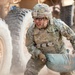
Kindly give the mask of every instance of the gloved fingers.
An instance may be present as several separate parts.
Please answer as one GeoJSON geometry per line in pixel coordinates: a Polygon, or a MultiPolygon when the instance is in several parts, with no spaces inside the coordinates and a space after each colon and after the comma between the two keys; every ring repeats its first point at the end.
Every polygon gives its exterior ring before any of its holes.
{"type": "Polygon", "coordinates": [[[42,59],[40,60],[44,63],[46,63],[46,59],[42,59]]]}

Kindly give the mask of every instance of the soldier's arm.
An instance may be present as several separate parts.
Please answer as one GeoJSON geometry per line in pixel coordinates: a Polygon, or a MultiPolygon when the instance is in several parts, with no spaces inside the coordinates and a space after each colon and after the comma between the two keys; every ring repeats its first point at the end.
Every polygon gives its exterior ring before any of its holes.
{"type": "Polygon", "coordinates": [[[31,33],[33,33],[31,29],[30,28],[27,32],[26,37],[26,46],[28,50],[28,51],[32,56],[33,58],[38,57],[38,55],[42,52],[40,50],[36,48],[33,38],[33,34],[31,33]]]}
{"type": "Polygon", "coordinates": [[[67,38],[69,40],[70,40],[71,43],[75,51],[75,34],[73,30],[67,25],[64,23],[63,22],[61,28],[60,26],[61,34],[67,38]]]}

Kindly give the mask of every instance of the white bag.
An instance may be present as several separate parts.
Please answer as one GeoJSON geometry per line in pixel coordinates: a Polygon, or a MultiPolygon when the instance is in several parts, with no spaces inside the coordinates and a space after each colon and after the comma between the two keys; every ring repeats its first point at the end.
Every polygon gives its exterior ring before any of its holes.
{"type": "Polygon", "coordinates": [[[73,54],[74,55],[66,54],[46,54],[47,62],[46,64],[48,68],[54,71],[59,72],[67,72],[75,70],[75,55],[73,54]]]}

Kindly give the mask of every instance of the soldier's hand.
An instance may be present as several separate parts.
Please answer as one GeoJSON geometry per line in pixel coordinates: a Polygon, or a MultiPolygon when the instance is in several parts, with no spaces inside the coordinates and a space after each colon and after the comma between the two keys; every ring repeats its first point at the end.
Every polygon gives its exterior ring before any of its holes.
{"type": "Polygon", "coordinates": [[[46,56],[42,53],[40,53],[38,57],[39,57],[40,60],[44,63],[46,63],[46,56]]]}

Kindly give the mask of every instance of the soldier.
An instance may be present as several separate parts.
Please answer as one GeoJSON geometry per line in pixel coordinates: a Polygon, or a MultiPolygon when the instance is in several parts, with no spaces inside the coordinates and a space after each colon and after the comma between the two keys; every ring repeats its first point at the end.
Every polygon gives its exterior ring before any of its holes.
{"type": "MultiPolygon", "coordinates": [[[[26,45],[29,52],[32,56],[31,57],[27,64],[25,73],[23,74],[26,75],[38,75],[38,72],[43,68],[46,63],[46,58],[45,54],[48,53],[60,53],[58,54],[62,53],[65,53],[66,51],[66,49],[63,41],[62,38],[64,36],[71,42],[75,50],[75,35],[71,28],[63,22],[60,20],[55,19],[57,18],[53,18],[51,13],[50,8],[48,5],[44,4],[36,4],[33,8],[32,15],[34,22],[32,26],[30,27],[29,28],[26,35],[26,45]]],[[[67,73],[60,73],[60,75],[73,75],[69,72],[67,73]]]]}

